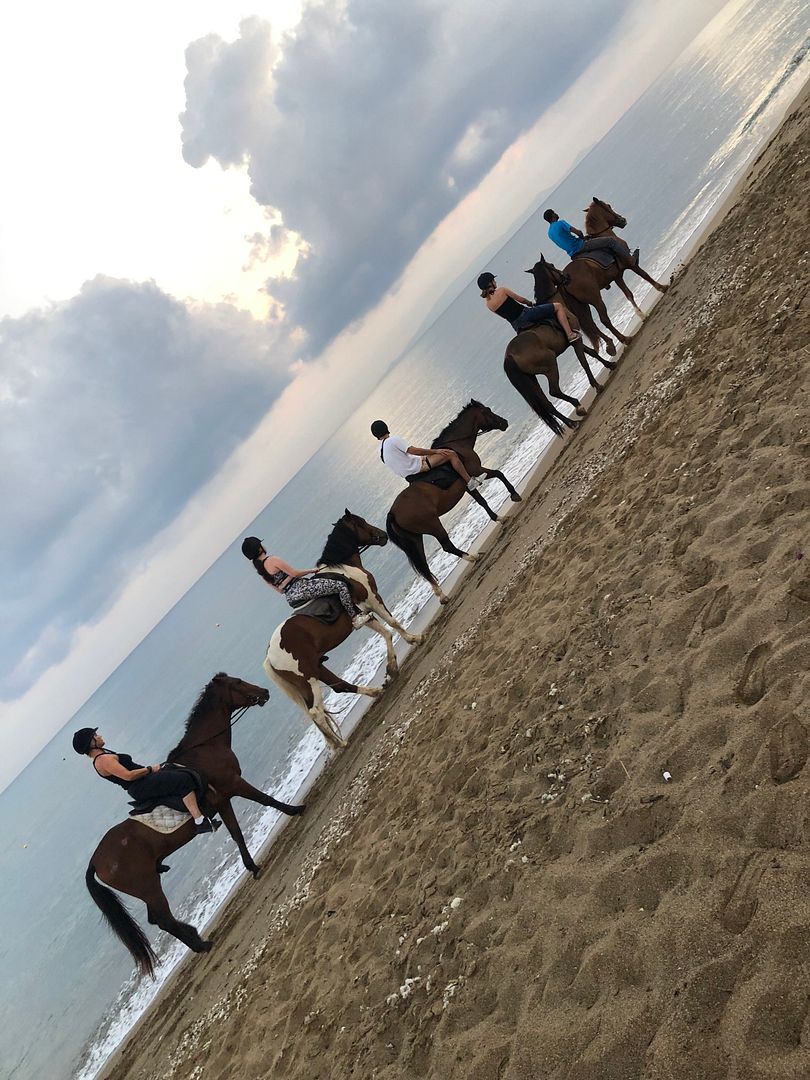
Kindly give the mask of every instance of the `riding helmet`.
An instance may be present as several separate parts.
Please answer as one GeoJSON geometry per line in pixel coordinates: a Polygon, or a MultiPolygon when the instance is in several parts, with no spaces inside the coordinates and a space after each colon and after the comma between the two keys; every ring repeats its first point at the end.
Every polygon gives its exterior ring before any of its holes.
{"type": "Polygon", "coordinates": [[[81,755],[85,755],[89,752],[92,741],[98,729],[87,727],[78,730],[74,733],[72,741],[73,748],[75,752],[81,755]]]}
{"type": "Polygon", "coordinates": [[[259,553],[263,546],[263,541],[256,537],[250,537],[244,538],[241,548],[242,554],[247,558],[251,560],[258,558],[259,553]]]}
{"type": "Polygon", "coordinates": [[[388,427],[384,420],[375,420],[371,425],[371,433],[376,438],[380,438],[388,434],[388,427]]]}
{"type": "Polygon", "coordinates": [[[478,276],[477,282],[478,288],[485,291],[495,280],[495,276],[490,272],[485,272],[478,276]]]}

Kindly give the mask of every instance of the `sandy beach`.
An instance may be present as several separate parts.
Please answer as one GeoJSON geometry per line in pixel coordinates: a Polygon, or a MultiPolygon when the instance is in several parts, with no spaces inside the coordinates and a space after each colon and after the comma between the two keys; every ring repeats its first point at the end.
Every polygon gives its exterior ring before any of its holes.
{"type": "Polygon", "coordinates": [[[305,817],[293,820],[264,859],[262,877],[241,887],[216,926],[213,952],[189,959],[103,1074],[111,1080],[412,1080],[793,1080],[810,1075],[810,781],[807,698],[810,687],[810,390],[808,336],[810,96],[806,89],[710,234],[638,332],[604,394],[457,588],[453,600],[315,787],[305,817]]]}

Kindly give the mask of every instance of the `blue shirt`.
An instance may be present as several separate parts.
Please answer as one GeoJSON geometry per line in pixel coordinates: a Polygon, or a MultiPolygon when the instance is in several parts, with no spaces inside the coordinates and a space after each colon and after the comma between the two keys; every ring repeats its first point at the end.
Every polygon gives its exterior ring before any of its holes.
{"type": "Polygon", "coordinates": [[[555,244],[563,249],[571,257],[577,253],[585,242],[571,233],[571,225],[566,221],[562,219],[558,220],[550,224],[548,230],[548,236],[555,244]]]}

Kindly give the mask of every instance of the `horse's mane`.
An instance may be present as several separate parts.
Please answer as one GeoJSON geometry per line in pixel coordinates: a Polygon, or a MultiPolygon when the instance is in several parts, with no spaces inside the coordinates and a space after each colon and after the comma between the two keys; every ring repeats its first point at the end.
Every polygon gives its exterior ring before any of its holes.
{"type": "Polygon", "coordinates": [[[448,440],[454,433],[454,428],[465,415],[470,410],[474,408],[486,408],[478,401],[472,398],[460,411],[456,417],[445,426],[431,444],[431,448],[435,448],[443,446],[443,440],[448,440]]]}
{"type": "Polygon", "coordinates": [[[332,530],[327,538],[325,545],[316,565],[338,565],[343,563],[358,551],[358,545],[357,538],[342,518],[335,523],[332,530]]]}
{"type": "Polygon", "coordinates": [[[191,728],[202,712],[210,704],[210,700],[213,695],[214,682],[226,673],[220,672],[215,675],[203,689],[192,707],[185,723],[184,733],[180,741],[167,755],[166,760],[169,761],[183,749],[183,743],[191,728]]]}

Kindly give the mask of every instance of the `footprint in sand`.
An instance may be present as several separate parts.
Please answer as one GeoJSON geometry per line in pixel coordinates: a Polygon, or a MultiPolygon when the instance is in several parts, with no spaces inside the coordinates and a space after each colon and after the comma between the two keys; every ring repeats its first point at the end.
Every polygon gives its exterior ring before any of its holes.
{"type": "Polygon", "coordinates": [[[768,743],[770,758],[770,774],[775,783],[780,784],[795,778],[802,770],[808,758],[808,740],[806,727],[794,717],[790,717],[772,727],[769,734],[768,743]]]}
{"type": "Polygon", "coordinates": [[[764,695],[766,691],[765,669],[766,663],[771,653],[771,647],[769,643],[765,642],[758,645],[748,653],[744,665],[742,675],[735,689],[736,697],[743,703],[750,706],[756,704],[764,695]]]}
{"type": "Polygon", "coordinates": [[[687,644],[690,648],[696,645],[701,635],[707,631],[715,629],[722,625],[727,616],[730,605],[728,584],[718,588],[703,609],[695,622],[687,640],[687,644]]]}
{"type": "Polygon", "coordinates": [[[758,886],[764,870],[763,857],[754,853],[747,859],[731,891],[720,912],[719,918],[722,925],[727,931],[737,934],[741,933],[748,927],[758,908],[758,886]]]}

